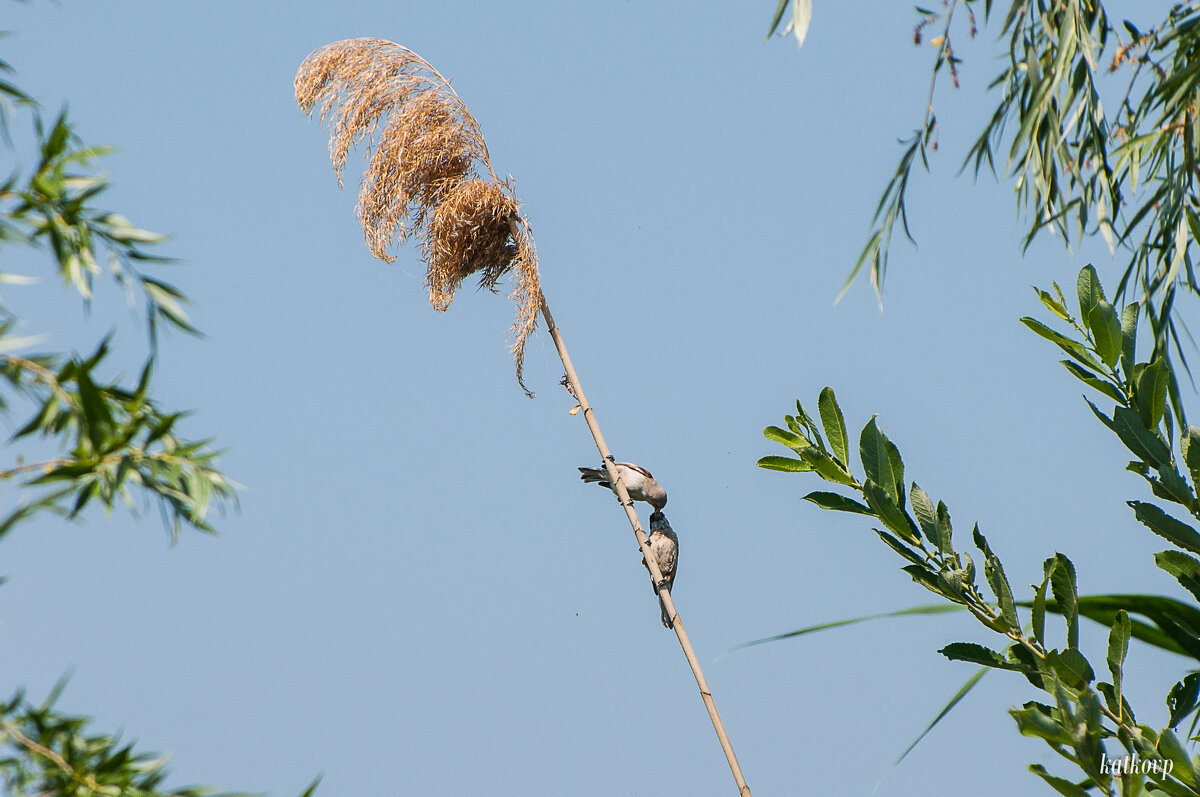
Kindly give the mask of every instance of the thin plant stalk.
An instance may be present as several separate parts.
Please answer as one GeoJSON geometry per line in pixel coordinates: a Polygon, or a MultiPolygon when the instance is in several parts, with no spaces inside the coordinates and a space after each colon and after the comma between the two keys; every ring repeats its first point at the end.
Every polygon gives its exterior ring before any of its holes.
{"type": "MultiPolygon", "coordinates": [[[[633,530],[646,565],[655,584],[662,582],[662,576],[625,486],[622,481],[592,408],[582,387],[561,334],[554,321],[548,305],[543,294],[540,309],[550,335],[562,362],[574,396],[578,402],[615,491],[633,530]]],[[[750,797],[751,792],[746,782],[701,667],[686,631],[674,605],[670,591],[660,591],[660,597],[672,622],[672,626],[693,674],[718,738],[742,797],[750,797]]],[[[514,237],[519,234],[514,221],[514,237]]]]}

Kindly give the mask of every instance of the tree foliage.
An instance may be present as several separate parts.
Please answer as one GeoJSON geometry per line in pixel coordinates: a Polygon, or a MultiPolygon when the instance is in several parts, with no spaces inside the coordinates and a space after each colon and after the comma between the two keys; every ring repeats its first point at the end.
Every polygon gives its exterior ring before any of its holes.
{"type": "MultiPolygon", "coordinates": [[[[83,145],[63,111],[49,123],[34,100],[11,81],[12,67],[0,60],[0,138],[15,162],[22,151],[11,134],[16,121],[29,121],[35,143],[29,168],[16,168],[0,182],[0,250],[22,247],[46,252],[60,277],[90,307],[96,281],[107,276],[143,307],[151,351],[134,381],[110,375],[111,333],[86,353],[48,352],[16,355],[41,339],[13,335],[21,319],[0,304],[0,414],[17,429],[8,443],[9,461],[0,465],[0,479],[9,488],[0,492],[0,537],[41,512],[76,518],[89,504],[98,503],[110,511],[119,500],[136,512],[139,502],[157,504],[174,539],[185,528],[213,531],[206,518],[211,507],[235,500],[235,486],[219,469],[210,441],[182,438],[174,428],[185,412],[164,409],[154,398],[152,379],[160,327],[198,334],[183,308],[188,297],[156,274],[171,261],[150,252],[164,237],[138,228],[121,215],[97,207],[96,201],[110,184],[93,166],[108,149],[83,145]],[[41,439],[39,450],[59,449],[57,454],[36,462],[25,462],[15,451],[15,443],[41,439]]],[[[165,758],[137,752],[119,737],[90,731],[88,718],[64,714],[55,707],[62,684],[43,703],[33,705],[20,690],[0,707],[0,789],[5,795],[158,796],[200,797],[217,793],[205,788],[167,789],[165,758]]],[[[32,278],[0,272],[0,283],[29,284],[32,278]]]]}
{"type": "Polygon", "coordinates": [[[994,26],[1006,48],[1003,68],[989,86],[997,100],[989,120],[968,150],[963,169],[993,172],[1015,182],[1017,207],[1025,219],[1024,246],[1049,231],[1069,245],[1098,234],[1121,258],[1108,295],[1094,266],[1081,268],[1070,301],[1058,284],[1035,290],[1043,318],[1022,317],[1025,327],[1057,348],[1067,372],[1089,388],[1088,410],[1129,449],[1128,469],[1145,479],[1148,493],[1128,501],[1132,523],[1139,523],[1169,546],[1155,555],[1155,563],[1195,600],[1146,594],[1080,595],[1074,563],[1061,552],[1048,557],[1030,595],[1015,595],[996,548],[974,524],[968,544],[953,532],[949,509],[907,477],[899,449],[872,418],[862,428],[854,451],[833,389],[820,391],[815,419],[798,400],[795,413],[763,434],[791,451],[760,458],[760,468],[816,476],[833,487],[803,496],[821,509],[859,514],[874,521],[873,532],[901,559],[904,572],[945,604],[970,613],[991,636],[991,642],[959,641],[939,651],[949,659],[1019,674],[1045,695],[1010,711],[1021,734],[1041,739],[1075,768],[1071,780],[1034,764],[1030,769],[1061,795],[1200,794],[1200,764],[1185,749],[1200,723],[1200,430],[1187,424],[1180,374],[1190,350],[1178,316],[1177,299],[1197,292],[1192,255],[1200,235],[1196,148],[1200,129],[1200,3],[1177,3],[1160,20],[1116,22],[1099,1],[1013,2],[1003,13],[988,0],[946,0],[940,9],[917,9],[916,43],[934,31],[935,58],[928,105],[876,207],[873,227],[850,280],[865,267],[879,290],[896,224],[909,234],[906,192],[918,163],[926,167],[939,133],[934,104],[938,78],[948,74],[956,86],[962,62],[952,42],[964,29],[973,38],[979,24],[994,26]],[[1181,679],[1165,690],[1169,721],[1161,728],[1138,722],[1123,690],[1125,660],[1131,638],[1192,659],[1181,679]],[[1108,643],[1102,650],[1082,650],[1079,633],[1081,617],[1108,627],[1108,643]],[[1127,756],[1136,766],[1112,769],[1127,756]]]}

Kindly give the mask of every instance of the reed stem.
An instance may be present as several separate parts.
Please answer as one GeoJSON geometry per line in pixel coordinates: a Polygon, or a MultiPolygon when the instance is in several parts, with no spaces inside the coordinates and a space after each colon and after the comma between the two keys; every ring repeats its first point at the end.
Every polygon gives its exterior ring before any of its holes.
{"type": "MultiPolygon", "coordinates": [[[[611,482],[633,530],[654,584],[661,583],[662,576],[625,486],[621,480],[592,408],[581,385],[562,337],[543,294],[540,309],[563,365],[568,379],[599,452],[611,482]]],[[[660,596],[673,623],[673,628],[692,672],[726,758],[739,790],[739,797],[751,797],[751,792],[745,780],[693,647],[675,607],[670,591],[662,591],[660,596]]],[[[512,222],[514,236],[519,234],[516,223],[512,222]]]]}

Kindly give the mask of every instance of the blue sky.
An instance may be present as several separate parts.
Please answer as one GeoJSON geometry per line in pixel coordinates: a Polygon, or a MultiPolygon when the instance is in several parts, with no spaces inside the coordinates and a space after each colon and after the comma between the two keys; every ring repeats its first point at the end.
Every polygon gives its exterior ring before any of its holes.
{"type": "MultiPolygon", "coordinates": [[[[1038,741],[1020,738],[1005,710],[1035,696],[1017,677],[995,672],[891,774],[891,764],[973,671],[934,652],[949,641],[992,641],[965,616],[897,620],[726,653],[741,642],[811,624],[931,601],[859,518],[823,513],[799,499],[817,480],[758,470],[755,459],[779,451],[760,430],[832,384],[855,436],[873,414],[904,455],[908,476],[951,508],[961,547],[977,521],[1021,594],[1056,550],[1074,559],[1082,592],[1175,591],[1150,557],[1160,547],[1123,504],[1146,495],[1119,442],[1094,420],[1053,350],[1016,321],[1039,310],[1029,285],[1068,284],[1089,259],[1112,284],[1118,267],[1091,242],[1076,256],[1049,240],[1022,253],[1010,186],[954,175],[989,109],[982,92],[999,67],[989,32],[960,44],[963,90],[938,94],[941,150],[909,200],[918,246],[896,245],[881,309],[865,280],[833,304],[867,234],[870,212],[924,106],[933,49],[913,46],[908,6],[819,3],[804,49],[785,39],[762,42],[773,3],[741,9],[684,4],[140,3],[6,4],[4,57],[48,110],[66,103],[86,142],[120,146],[105,163],[115,187],[103,199],[143,228],[172,233],[170,277],[196,301],[192,316],[207,338],[167,337],[157,379],[163,404],[193,410],[184,432],[219,438],[225,471],[244,486],[240,509],[216,520],[222,536],[187,535],[172,548],[154,516],[95,513],[76,525],[38,521],[5,538],[0,605],[5,694],[23,683],[37,698],[68,670],[74,674],[60,705],[172,756],[173,781],[293,795],[323,772],[322,794],[733,794],[733,783],[673,634],[664,631],[632,536],[615,500],[580,481],[575,467],[599,461],[544,331],[528,346],[529,401],[516,385],[506,343],[513,307],[504,297],[464,290],[445,315],[429,309],[415,250],[386,265],[369,257],[354,216],[354,171],[338,193],[322,127],[295,108],[291,78],[307,53],[333,40],[371,35],[408,45],[446,74],[482,125],[497,173],[512,175],[538,245],[544,290],[614,454],[650,467],[670,492],[669,517],[682,542],[674,594],[754,793],[851,793],[910,795],[938,782],[996,794],[1041,789],[1027,762],[1068,774],[1038,741]]],[[[111,327],[133,374],[145,342],[114,290],[83,315],[44,258],[7,251],[4,270],[44,276],[37,288],[7,288],[3,297],[51,347],[83,349],[111,327]]],[[[1134,645],[1126,690],[1142,721],[1165,722],[1162,696],[1185,662],[1134,645]]],[[[1101,662],[1104,632],[1086,628],[1085,647],[1101,662]]]]}

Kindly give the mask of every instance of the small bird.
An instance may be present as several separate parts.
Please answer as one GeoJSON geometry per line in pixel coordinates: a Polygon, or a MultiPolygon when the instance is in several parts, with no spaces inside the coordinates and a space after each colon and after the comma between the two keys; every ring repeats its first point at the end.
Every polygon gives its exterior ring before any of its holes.
{"type": "Polygon", "coordinates": [[[678,537],[661,511],[655,511],[649,516],[650,532],[648,542],[663,579],[652,587],[659,598],[662,624],[667,628],[673,628],[673,621],[661,596],[663,590],[670,592],[676,574],[678,559],[678,537]]]}
{"type": "MultiPolygon", "coordinates": [[[[632,463],[616,462],[614,464],[631,500],[648,502],[656,511],[661,511],[667,503],[667,495],[665,490],[646,469],[632,463]]],[[[587,483],[597,483],[616,492],[609,480],[608,474],[603,466],[599,468],[577,468],[581,473],[581,479],[587,483]]]]}

